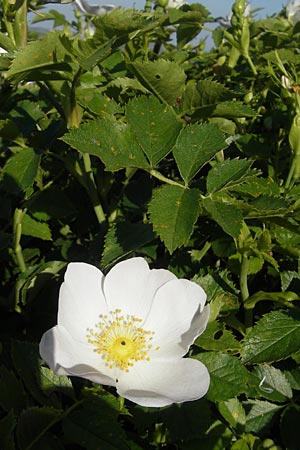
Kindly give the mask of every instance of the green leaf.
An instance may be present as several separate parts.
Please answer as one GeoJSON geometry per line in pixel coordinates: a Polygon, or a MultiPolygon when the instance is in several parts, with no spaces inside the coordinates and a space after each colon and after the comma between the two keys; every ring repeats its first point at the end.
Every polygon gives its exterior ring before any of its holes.
{"type": "Polygon", "coordinates": [[[129,66],[142,84],[153,93],[161,100],[171,105],[173,105],[183,92],[186,76],[184,70],[179,65],[174,62],[160,58],[152,62],[135,62],[130,64],[129,66]]]}
{"type": "Polygon", "coordinates": [[[74,399],[74,395],[73,386],[71,380],[66,376],[60,375],[55,375],[53,371],[46,367],[40,367],[40,386],[43,391],[47,396],[51,396],[54,391],[59,391],[57,392],[65,394],[70,398],[74,399]]]}
{"type": "Polygon", "coordinates": [[[206,350],[212,350],[219,351],[227,353],[238,353],[240,348],[240,344],[238,340],[236,340],[232,332],[226,329],[225,324],[217,321],[209,323],[206,328],[203,334],[195,340],[195,345],[201,347],[206,350]]]}
{"type": "Polygon", "coordinates": [[[71,58],[62,43],[60,33],[56,32],[48,32],[40,39],[32,41],[25,47],[18,51],[7,74],[8,78],[18,82],[24,80],[42,80],[46,78],[54,79],[59,78],[67,78],[64,74],[70,70],[70,66],[67,62],[71,62],[71,58]]]}
{"type": "Polygon", "coordinates": [[[63,422],[63,427],[66,438],[69,442],[83,447],[88,450],[102,449],[109,450],[129,450],[130,448],[126,441],[125,432],[117,421],[119,412],[116,408],[117,401],[110,395],[104,395],[98,398],[91,395],[83,404],[83,406],[71,412],[63,422]]]}
{"type": "Polygon", "coordinates": [[[27,214],[23,217],[22,224],[22,234],[25,235],[30,236],[44,240],[52,240],[51,232],[48,224],[43,222],[40,222],[34,219],[27,214]]]}
{"type": "Polygon", "coordinates": [[[197,109],[197,108],[209,105],[214,105],[222,101],[231,99],[236,95],[222,84],[218,83],[218,82],[206,79],[197,81],[197,82],[193,80],[188,83],[183,95],[182,103],[180,105],[182,111],[186,113],[191,113],[197,109]]]}
{"type": "Polygon", "coordinates": [[[105,245],[102,257],[101,265],[105,268],[116,262],[121,258],[133,251],[138,250],[146,244],[155,239],[155,235],[152,229],[152,226],[148,224],[139,223],[119,222],[121,223],[114,224],[108,231],[105,238],[105,245]]]}
{"type": "Polygon", "coordinates": [[[193,120],[207,119],[207,117],[223,117],[228,119],[243,118],[250,118],[256,115],[255,111],[250,108],[249,106],[245,105],[238,101],[225,101],[212,105],[204,106],[200,108],[196,109],[193,115],[193,120]]]}
{"type": "MultiPolygon", "coordinates": [[[[241,184],[246,181],[248,172],[251,166],[252,162],[245,159],[240,160],[238,159],[234,159],[232,160],[228,159],[223,162],[218,164],[211,169],[207,177],[207,192],[210,194],[220,190],[233,188],[237,185],[241,184]]],[[[251,176],[257,176],[257,172],[256,174],[251,176]]]]}
{"type": "Polygon", "coordinates": [[[241,353],[243,363],[260,363],[278,361],[286,358],[300,349],[300,313],[294,312],[273,311],[264,315],[251,330],[249,334],[245,337],[241,353]]]}
{"type": "Polygon", "coordinates": [[[216,153],[227,146],[223,134],[217,126],[213,124],[193,124],[183,129],[178,138],[173,150],[174,157],[181,175],[185,182],[188,184],[202,167],[211,160],[216,153]]]}
{"type": "Polygon", "coordinates": [[[20,450],[26,450],[30,448],[30,450],[40,450],[41,439],[51,426],[60,421],[63,411],[48,407],[32,407],[23,411],[19,419],[17,429],[17,439],[20,450]]]}
{"type": "Polygon", "coordinates": [[[136,140],[131,128],[126,124],[122,122],[104,118],[100,120],[90,121],[81,125],[77,128],[73,128],[69,133],[65,134],[62,140],[70,145],[74,148],[83,153],[88,153],[96,156],[100,158],[106,166],[106,170],[115,171],[128,167],[150,168],[143,153],[136,140]]]}
{"type": "Polygon", "coordinates": [[[17,413],[26,407],[26,397],[25,392],[23,386],[21,382],[15,375],[12,371],[7,369],[3,364],[0,368],[0,404],[3,409],[8,412],[13,409],[17,413]]]}
{"type": "Polygon", "coordinates": [[[12,409],[9,413],[0,420],[0,436],[1,450],[15,450],[14,437],[14,430],[17,422],[15,417],[14,416],[13,410],[12,409]]]}
{"type": "Polygon", "coordinates": [[[0,184],[0,189],[10,193],[17,194],[31,187],[37,174],[41,156],[32,148],[24,148],[9,158],[4,167],[1,173],[0,184]]]}
{"type": "Polygon", "coordinates": [[[134,99],[127,104],[126,111],[126,116],[139,144],[148,158],[152,167],[156,166],[160,160],[164,158],[170,151],[174,145],[183,124],[177,119],[169,107],[161,104],[157,98],[153,96],[148,97],[142,96],[134,99]]]}
{"type": "Polygon", "coordinates": [[[248,382],[249,374],[246,368],[241,363],[237,357],[217,352],[209,352],[205,353],[201,353],[194,357],[204,363],[208,370],[211,378],[209,390],[207,396],[208,399],[215,402],[218,401],[227,400],[242,393],[246,393],[248,388],[248,382]]]}
{"type": "Polygon", "coordinates": [[[1,32],[0,35],[0,47],[1,47],[7,51],[14,51],[15,49],[15,45],[12,40],[6,34],[1,32]]]}
{"type": "Polygon", "coordinates": [[[94,114],[102,116],[105,114],[113,114],[121,112],[122,108],[117,104],[115,100],[97,91],[93,87],[88,89],[79,89],[77,93],[78,103],[79,101],[80,105],[94,114]]]}
{"type": "Polygon", "coordinates": [[[238,237],[242,226],[243,218],[242,213],[238,207],[232,204],[225,203],[218,199],[214,200],[213,198],[208,197],[204,199],[203,198],[202,203],[204,207],[210,215],[213,220],[228,234],[234,238],[238,237]]]}
{"type": "Polygon", "coordinates": [[[231,426],[238,431],[239,435],[243,431],[245,426],[246,420],[246,414],[241,402],[237,398],[233,398],[226,401],[223,401],[218,404],[218,409],[221,414],[229,424],[231,426]]]}
{"type": "Polygon", "coordinates": [[[243,403],[245,408],[247,412],[246,421],[246,426],[245,428],[246,432],[260,433],[266,429],[270,425],[273,418],[276,413],[282,409],[282,407],[272,403],[264,401],[258,400],[251,400],[243,403]]]}
{"type": "Polygon", "coordinates": [[[165,244],[170,253],[188,242],[199,214],[199,191],[196,189],[184,189],[178,186],[172,185],[165,185],[154,192],[153,197],[149,205],[150,219],[153,225],[153,229],[157,232],[165,244]]]}
{"type": "Polygon", "coordinates": [[[259,385],[259,391],[262,392],[262,396],[272,401],[277,402],[284,402],[293,397],[292,389],[288,380],[284,373],[280,370],[272,366],[264,364],[262,365],[256,366],[252,374],[260,380],[259,385]]]}

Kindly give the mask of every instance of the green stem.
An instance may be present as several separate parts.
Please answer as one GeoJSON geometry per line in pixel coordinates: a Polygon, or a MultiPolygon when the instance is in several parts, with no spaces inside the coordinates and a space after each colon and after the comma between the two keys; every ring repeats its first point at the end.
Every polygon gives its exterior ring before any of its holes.
{"type": "Polygon", "coordinates": [[[251,55],[246,55],[245,58],[247,61],[254,75],[256,76],[258,73],[254,64],[250,56],[251,55]]]}
{"type": "Polygon", "coordinates": [[[88,153],[83,153],[83,159],[85,172],[87,183],[87,189],[91,200],[93,205],[94,211],[100,225],[104,224],[106,221],[106,217],[101,204],[99,197],[97,188],[92,170],[90,156],[88,153]]]}
{"type": "Polygon", "coordinates": [[[159,180],[171,185],[175,185],[180,187],[184,189],[187,187],[180,183],[165,177],[165,176],[161,174],[161,173],[154,169],[152,169],[149,171],[150,175],[151,175],[158,179],[160,179],[159,180]]]}
{"type": "MultiPolygon", "coordinates": [[[[247,277],[248,279],[249,263],[248,254],[246,251],[242,256],[241,268],[240,275],[240,284],[241,296],[244,304],[246,301],[249,297],[248,282],[247,277]]],[[[246,330],[248,330],[252,327],[253,321],[253,313],[252,309],[244,308],[245,314],[245,324],[246,330]]]]}
{"type": "Polygon", "coordinates": [[[25,213],[26,212],[17,208],[15,211],[13,221],[13,231],[14,247],[14,251],[16,256],[17,262],[21,272],[24,273],[27,269],[23,254],[22,249],[20,242],[22,233],[22,220],[25,213]]]}

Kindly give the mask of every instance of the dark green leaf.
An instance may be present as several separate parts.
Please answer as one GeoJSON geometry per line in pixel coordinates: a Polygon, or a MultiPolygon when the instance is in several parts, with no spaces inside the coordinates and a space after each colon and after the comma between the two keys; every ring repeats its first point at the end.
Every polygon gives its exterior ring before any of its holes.
{"type": "Polygon", "coordinates": [[[178,138],[173,150],[173,153],[181,175],[185,182],[188,184],[202,167],[211,160],[216,153],[227,146],[223,134],[217,126],[213,124],[194,124],[183,129],[178,138]]]}
{"type": "Polygon", "coordinates": [[[239,208],[235,205],[223,202],[219,200],[215,200],[212,198],[208,197],[203,199],[202,203],[204,207],[210,215],[213,220],[228,234],[234,238],[237,238],[240,232],[242,226],[243,216],[239,208]]]}
{"type": "Polygon", "coordinates": [[[14,430],[17,422],[13,412],[12,409],[9,413],[0,420],[0,436],[1,450],[15,450],[14,437],[14,430]]]}
{"type": "Polygon", "coordinates": [[[152,226],[148,224],[138,223],[121,222],[112,226],[108,231],[105,238],[105,245],[102,257],[102,266],[107,267],[116,262],[121,258],[127,255],[131,252],[139,249],[144,245],[155,239],[155,235],[152,229],[152,226]]]}
{"type": "MultiPolygon", "coordinates": [[[[207,190],[209,194],[211,194],[217,191],[224,189],[229,189],[234,187],[244,182],[248,179],[247,175],[249,170],[251,166],[251,161],[244,159],[241,160],[237,159],[232,160],[228,159],[221,163],[217,164],[214,168],[209,171],[207,178],[207,190]]],[[[252,177],[258,175],[252,174],[252,177]]]]}
{"type": "Polygon", "coordinates": [[[148,158],[152,167],[156,166],[158,162],[166,156],[174,145],[183,124],[177,119],[169,107],[162,105],[156,97],[152,96],[148,97],[142,96],[134,99],[126,105],[126,115],[129,123],[136,137],[139,144],[148,158]]]}
{"type": "Polygon", "coordinates": [[[280,370],[274,367],[269,365],[264,364],[262,365],[256,366],[252,374],[259,379],[259,390],[262,394],[262,396],[272,401],[277,402],[284,402],[292,398],[293,394],[290,384],[287,378],[284,373],[280,370]]]}
{"type": "Polygon", "coordinates": [[[257,323],[245,338],[242,349],[242,359],[244,363],[260,363],[277,361],[286,358],[300,349],[300,314],[296,312],[273,311],[264,315],[257,323]]]}
{"type": "Polygon", "coordinates": [[[0,404],[3,409],[8,412],[13,409],[17,413],[26,407],[26,397],[25,392],[23,386],[21,382],[12,371],[7,369],[3,364],[0,368],[0,404]]]}
{"type": "Polygon", "coordinates": [[[258,400],[251,400],[243,403],[247,412],[246,421],[246,432],[259,433],[263,432],[270,424],[275,414],[283,408],[275,404],[264,401],[258,400]]]}
{"type": "Polygon", "coordinates": [[[155,191],[149,206],[150,219],[153,225],[153,229],[157,232],[165,244],[170,253],[188,242],[193,230],[194,225],[199,215],[199,191],[196,189],[186,189],[173,185],[165,185],[155,191]]]}
{"type": "Polygon", "coordinates": [[[299,425],[300,421],[300,407],[296,405],[291,405],[285,409],[281,418],[281,423],[280,425],[282,438],[286,449],[292,450],[296,450],[299,446],[300,438],[300,429],[299,425]]]}
{"type": "Polygon", "coordinates": [[[40,450],[41,439],[50,428],[62,418],[62,411],[53,408],[45,407],[40,408],[38,407],[32,407],[23,411],[19,419],[17,429],[17,437],[20,450],[40,450]]]}

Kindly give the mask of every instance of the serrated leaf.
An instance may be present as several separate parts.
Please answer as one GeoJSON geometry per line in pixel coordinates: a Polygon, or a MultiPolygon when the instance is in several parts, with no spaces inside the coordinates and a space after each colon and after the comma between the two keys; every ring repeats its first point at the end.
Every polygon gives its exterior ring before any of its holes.
{"type": "Polygon", "coordinates": [[[44,240],[52,240],[51,230],[50,229],[48,224],[44,222],[40,222],[34,219],[27,214],[23,217],[22,224],[22,234],[25,235],[30,236],[44,240]]]}
{"type": "Polygon", "coordinates": [[[210,400],[214,402],[218,401],[227,400],[240,394],[247,392],[248,376],[248,372],[237,357],[217,352],[207,352],[194,356],[206,365],[210,374],[210,385],[207,397],[210,400]]]}
{"type": "Polygon", "coordinates": [[[7,192],[17,194],[31,187],[36,177],[41,157],[33,148],[24,148],[9,158],[4,167],[1,173],[1,179],[0,184],[1,190],[5,190],[7,192]]]}
{"type": "MultiPolygon", "coordinates": [[[[211,194],[217,191],[225,189],[229,189],[246,181],[247,177],[246,176],[251,166],[252,162],[245,159],[234,159],[232,160],[228,159],[221,163],[220,163],[213,167],[208,174],[207,179],[207,191],[211,194]]],[[[252,177],[257,175],[252,174],[252,177]]]]}
{"type": "Polygon", "coordinates": [[[219,128],[214,124],[194,124],[182,130],[173,149],[173,154],[182,177],[187,184],[188,184],[202,167],[211,160],[216,153],[227,146],[223,135],[219,128]]]}
{"type": "Polygon", "coordinates": [[[205,106],[196,109],[192,116],[194,120],[207,119],[207,117],[223,117],[229,119],[242,118],[240,117],[250,118],[256,115],[255,111],[248,106],[238,101],[225,101],[217,104],[205,106]]]}
{"type": "Polygon", "coordinates": [[[247,364],[250,363],[258,363],[278,361],[286,358],[300,349],[300,314],[295,311],[291,312],[273,311],[263,316],[246,336],[244,340],[241,353],[243,362],[247,364]]]}
{"type": "Polygon", "coordinates": [[[106,170],[115,171],[128,167],[150,168],[143,153],[136,140],[131,128],[125,123],[105,118],[99,120],[90,121],[81,125],[77,128],[74,128],[68,133],[63,136],[62,140],[70,145],[74,148],[83,153],[88,153],[96,156],[100,158],[106,166],[106,170]]]}
{"type": "Polygon", "coordinates": [[[282,407],[272,403],[264,401],[258,400],[251,400],[244,402],[245,409],[249,411],[248,412],[246,418],[246,426],[245,428],[246,432],[259,433],[266,429],[270,424],[275,414],[282,409],[282,407]]]}
{"type": "Polygon", "coordinates": [[[155,239],[155,235],[152,229],[152,226],[148,224],[139,223],[119,222],[121,223],[114,224],[108,231],[105,238],[105,245],[102,257],[102,266],[106,268],[134,250],[138,250],[144,245],[155,239]]]}
{"type": "Polygon", "coordinates": [[[262,396],[272,401],[277,402],[284,402],[293,397],[292,389],[284,373],[280,370],[270,365],[263,364],[255,367],[252,373],[255,376],[260,380],[259,387],[259,392],[261,392],[262,396]]]}
{"type": "Polygon", "coordinates": [[[43,80],[47,76],[54,80],[59,71],[59,78],[63,78],[65,73],[71,70],[68,63],[71,59],[68,52],[62,44],[60,38],[60,33],[56,32],[48,32],[42,38],[31,42],[17,53],[7,74],[8,78],[18,82],[24,80],[43,80]]]}
{"type": "Polygon", "coordinates": [[[186,76],[184,71],[181,66],[180,66],[174,62],[165,60],[161,58],[151,62],[135,62],[130,64],[129,66],[142,84],[160,99],[171,105],[175,103],[177,99],[182,93],[184,88],[186,76]]]}
{"type": "Polygon", "coordinates": [[[269,178],[260,178],[256,177],[256,178],[248,180],[244,184],[240,185],[234,186],[234,190],[245,194],[250,195],[256,198],[262,195],[269,196],[276,196],[280,195],[280,189],[279,185],[269,178]]]}
{"type": "Polygon", "coordinates": [[[25,450],[29,448],[32,450],[40,450],[40,440],[50,427],[60,420],[63,414],[63,411],[48,407],[32,407],[23,411],[19,419],[17,429],[17,436],[18,444],[21,450],[25,450]]]}
{"type": "Polygon", "coordinates": [[[250,203],[251,207],[259,212],[261,211],[264,215],[278,215],[283,213],[286,212],[287,208],[288,208],[288,204],[283,198],[266,195],[263,195],[258,198],[254,200],[250,203]]]}
{"type": "Polygon", "coordinates": [[[225,324],[216,321],[208,323],[206,328],[202,335],[195,340],[195,345],[196,345],[206,350],[210,350],[219,351],[226,353],[238,353],[240,348],[240,343],[235,338],[231,331],[225,329],[225,324]]]}
{"type": "Polygon", "coordinates": [[[208,197],[204,199],[203,198],[202,203],[204,207],[210,215],[213,220],[228,234],[234,238],[238,237],[242,226],[243,218],[242,213],[238,207],[232,204],[226,203],[219,200],[215,200],[212,198],[208,197]]]}
{"type": "Polygon", "coordinates": [[[97,115],[103,116],[105,114],[114,114],[122,111],[121,106],[117,104],[115,100],[97,91],[93,88],[78,90],[77,96],[79,104],[91,112],[97,115]]]}
{"type": "Polygon", "coordinates": [[[200,80],[196,82],[192,80],[188,83],[183,95],[182,103],[180,105],[182,111],[186,113],[190,113],[194,111],[198,108],[209,105],[214,105],[222,101],[229,100],[234,98],[235,94],[222,84],[212,80],[200,80]]]}
{"type": "Polygon", "coordinates": [[[74,395],[73,386],[71,381],[68,377],[61,375],[55,375],[53,371],[47,367],[40,367],[40,384],[41,388],[47,396],[50,396],[54,391],[58,391],[65,394],[74,400],[74,395]]]}
{"type": "Polygon", "coordinates": [[[173,185],[165,185],[155,191],[152,199],[149,205],[150,220],[153,224],[153,228],[159,235],[165,244],[170,253],[188,242],[193,230],[194,225],[198,217],[200,211],[199,206],[199,191],[196,189],[186,189],[173,185]]]}
{"type": "Polygon", "coordinates": [[[126,111],[126,116],[139,144],[148,158],[152,167],[156,166],[160,160],[164,158],[168,154],[175,143],[179,133],[182,127],[182,123],[178,121],[171,109],[165,105],[162,105],[156,97],[152,96],[148,97],[142,96],[134,99],[127,104],[126,111]]]}

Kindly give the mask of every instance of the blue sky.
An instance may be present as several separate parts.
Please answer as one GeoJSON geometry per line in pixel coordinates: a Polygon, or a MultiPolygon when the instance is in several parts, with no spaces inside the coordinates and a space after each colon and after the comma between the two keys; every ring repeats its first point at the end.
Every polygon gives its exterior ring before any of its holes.
{"type": "MultiPolygon", "coordinates": [[[[189,0],[188,3],[201,3],[207,7],[213,17],[223,16],[224,18],[231,11],[231,7],[234,1],[235,0],[189,0]]],[[[287,4],[288,0],[251,0],[250,2],[252,9],[257,8],[262,8],[262,10],[257,13],[257,17],[264,17],[280,11],[282,7],[287,4]]],[[[114,4],[118,6],[130,7],[134,7],[137,9],[143,9],[146,0],[88,0],[92,4],[114,4]]],[[[74,8],[73,4],[57,5],[49,4],[48,9],[56,9],[66,16],[70,21],[73,17],[73,12],[74,8]]],[[[38,26],[47,27],[46,23],[43,23],[38,26]]]]}

